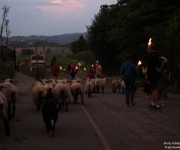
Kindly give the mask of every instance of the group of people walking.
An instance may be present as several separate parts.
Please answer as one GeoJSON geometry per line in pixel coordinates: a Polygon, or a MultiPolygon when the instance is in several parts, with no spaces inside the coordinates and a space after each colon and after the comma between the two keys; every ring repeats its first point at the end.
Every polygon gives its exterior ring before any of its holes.
{"type": "Polygon", "coordinates": [[[96,61],[96,64],[92,66],[94,68],[90,71],[91,72],[86,75],[91,79],[96,78],[102,78],[103,77],[102,70],[102,66],[98,63],[100,62],[96,61]]]}
{"type": "MultiPolygon", "coordinates": [[[[163,68],[161,72],[157,71],[157,67],[159,63],[159,60],[160,54],[155,51],[155,47],[153,43],[152,43],[147,47],[147,51],[149,55],[148,57],[147,66],[146,68],[142,67],[142,71],[145,75],[145,86],[143,91],[148,94],[145,96],[148,98],[152,98],[152,101],[150,105],[149,104],[149,108],[157,111],[161,111],[161,106],[164,106],[164,101],[166,100],[167,96],[167,87],[169,80],[167,73],[167,67],[163,68]],[[161,105],[160,104],[160,99],[162,100],[161,105]]],[[[137,68],[133,62],[131,62],[131,56],[130,54],[126,54],[125,56],[126,62],[122,64],[120,71],[120,73],[123,77],[125,83],[126,97],[126,106],[129,106],[129,103],[133,105],[135,105],[134,101],[135,85],[135,80],[138,73],[138,69],[140,65],[138,63],[137,68]],[[130,72],[128,75],[128,71],[130,72]],[[129,75],[130,73],[131,75],[131,76],[129,75]]]]}

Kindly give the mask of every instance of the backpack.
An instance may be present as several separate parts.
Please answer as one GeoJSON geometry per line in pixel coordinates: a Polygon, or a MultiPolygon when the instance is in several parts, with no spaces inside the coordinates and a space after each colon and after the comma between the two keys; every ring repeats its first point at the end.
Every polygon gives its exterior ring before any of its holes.
{"type": "Polygon", "coordinates": [[[159,59],[158,64],[156,68],[156,71],[162,73],[162,72],[166,67],[167,69],[167,58],[163,56],[160,56],[159,59]]]}
{"type": "Polygon", "coordinates": [[[133,74],[131,70],[132,70],[131,67],[132,63],[127,67],[126,67],[124,75],[125,80],[130,80],[134,79],[133,74]]]}

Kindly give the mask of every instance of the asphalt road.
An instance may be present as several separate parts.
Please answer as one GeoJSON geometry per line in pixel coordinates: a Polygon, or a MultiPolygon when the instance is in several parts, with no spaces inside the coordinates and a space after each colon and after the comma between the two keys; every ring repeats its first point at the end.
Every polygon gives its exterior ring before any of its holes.
{"type": "MultiPolygon", "coordinates": [[[[125,107],[125,95],[117,92],[113,94],[111,88],[111,82],[113,78],[118,78],[118,76],[114,77],[107,77],[107,83],[105,89],[105,93],[93,94],[91,99],[85,95],[84,106],[81,105],[79,100],[75,105],[72,98],[69,107],[69,111],[65,113],[64,109],[60,110],[55,132],[55,136],[53,139],[50,134],[46,133],[45,125],[43,121],[41,112],[36,111],[31,95],[31,88],[21,95],[19,102],[17,104],[17,110],[15,116],[15,118],[10,121],[11,132],[10,136],[4,136],[3,122],[0,122],[0,150],[21,150],[25,149],[30,150],[37,150],[41,149],[45,150],[49,149],[60,150],[99,150],[103,149],[112,150],[145,150],[161,150],[171,148],[167,146],[174,146],[174,148],[180,145],[180,132],[179,128],[180,124],[180,97],[169,94],[169,97],[166,102],[164,107],[162,108],[162,112],[156,112],[148,109],[148,106],[152,100],[145,98],[145,95],[139,87],[137,90],[135,96],[135,106],[125,107]]],[[[84,78],[83,74],[78,74],[84,78]]]]}

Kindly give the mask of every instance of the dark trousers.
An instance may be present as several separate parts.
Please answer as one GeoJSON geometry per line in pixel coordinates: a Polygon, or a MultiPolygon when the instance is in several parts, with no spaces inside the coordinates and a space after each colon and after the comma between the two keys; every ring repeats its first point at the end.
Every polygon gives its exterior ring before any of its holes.
{"type": "Polygon", "coordinates": [[[126,105],[129,105],[129,100],[132,101],[134,101],[135,85],[135,80],[125,80],[125,89],[126,101],[126,105]]]}

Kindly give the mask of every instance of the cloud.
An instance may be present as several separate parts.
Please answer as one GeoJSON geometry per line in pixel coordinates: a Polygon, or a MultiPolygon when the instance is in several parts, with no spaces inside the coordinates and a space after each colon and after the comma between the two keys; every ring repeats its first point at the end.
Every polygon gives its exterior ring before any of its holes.
{"type": "Polygon", "coordinates": [[[73,0],[51,0],[52,5],[53,4],[57,4],[65,6],[69,6],[80,7],[85,7],[85,4],[83,3],[81,3],[77,1],[73,0]]]}
{"type": "Polygon", "coordinates": [[[44,16],[50,16],[51,19],[59,19],[57,18],[62,19],[67,19],[67,15],[69,19],[72,18],[82,18],[83,15],[84,17],[84,11],[85,13],[88,7],[85,3],[81,3],[77,1],[73,0],[51,0],[51,2],[53,5],[46,6],[42,5],[43,6],[38,6],[35,8],[41,9],[43,12],[44,16]]]}

